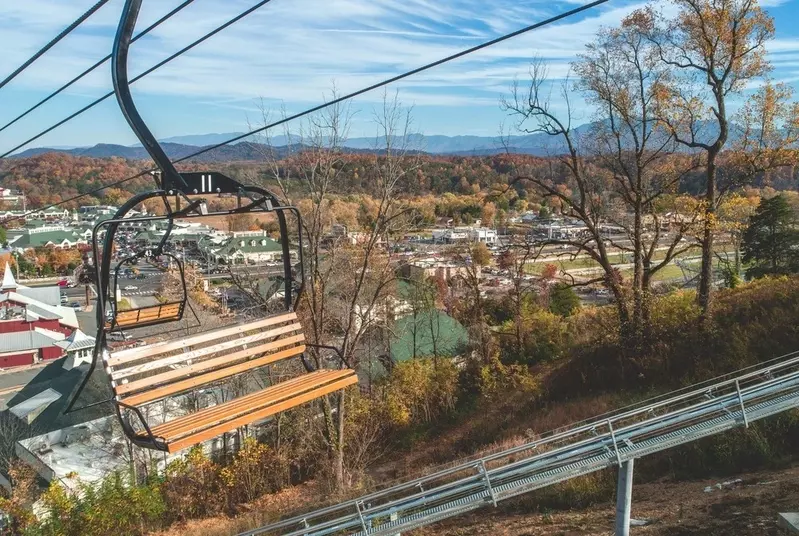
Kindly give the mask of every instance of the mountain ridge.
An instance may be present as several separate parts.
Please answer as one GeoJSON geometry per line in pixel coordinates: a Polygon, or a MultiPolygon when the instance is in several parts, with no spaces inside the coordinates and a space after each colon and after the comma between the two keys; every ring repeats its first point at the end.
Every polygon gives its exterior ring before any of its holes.
{"type": "MultiPolygon", "coordinates": [[[[506,139],[507,149],[500,137],[462,135],[458,136],[433,135],[426,136],[411,134],[408,143],[413,150],[433,155],[472,156],[482,156],[502,153],[507,151],[538,156],[543,156],[562,153],[565,148],[562,144],[554,144],[548,136],[535,134],[522,136],[513,136],[506,139]]],[[[29,149],[13,155],[13,158],[25,158],[52,152],[99,158],[121,157],[127,159],[149,159],[148,154],[141,145],[130,146],[100,143],[90,147],[65,148],[61,147],[41,147],[29,149]]],[[[182,158],[199,150],[221,143],[242,133],[213,133],[200,135],[176,136],[159,140],[169,158],[182,158]]],[[[251,160],[263,159],[269,147],[265,144],[249,141],[242,141],[235,144],[215,148],[196,158],[200,161],[251,160]]],[[[355,137],[343,144],[343,149],[354,152],[382,152],[377,138],[355,137]]],[[[271,138],[271,149],[279,155],[287,153],[289,148],[289,140],[283,135],[271,138]]]]}
{"type": "MultiPolygon", "coordinates": [[[[408,134],[409,149],[422,153],[444,156],[488,156],[507,152],[542,157],[567,153],[567,147],[561,138],[542,133],[533,133],[506,137],[492,136],[460,135],[455,136],[408,134]]],[[[255,141],[242,140],[235,144],[216,147],[197,157],[196,161],[262,160],[269,151],[281,156],[287,154],[292,147],[296,149],[296,138],[290,139],[283,135],[277,135],[270,140],[271,146],[255,141]]],[[[24,158],[51,152],[99,158],[119,157],[129,159],[149,159],[149,155],[140,144],[129,146],[114,144],[98,144],[91,147],[66,148],[62,147],[46,147],[29,149],[12,156],[16,158],[24,158]]],[[[202,149],[212,147],[247,133],[238,132],[197,134],[170,137],[159,140],[170,159],[183,158],[202,149]]],[[[347,140],[343,145],[344,150],[351,152],[382,152],[378,137],[355,137],[347,140]]],[[[594,124],[588,123],[574,128],[572,132],[574,140],[589,139],[594,124]]],[[[712,139],[717,127],[710,122],[699,127],[705,138],[712,139]]]]}

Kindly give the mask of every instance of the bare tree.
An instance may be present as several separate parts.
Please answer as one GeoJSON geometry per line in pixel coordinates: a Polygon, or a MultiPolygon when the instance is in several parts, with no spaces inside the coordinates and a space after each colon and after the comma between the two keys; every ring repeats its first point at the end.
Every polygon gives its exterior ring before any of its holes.
{"type": "MultiPolygon", "coordinates": [[[[347,157],[341,149],[348,134],[352,112],[343,104],[335,105],[304,123],[297,134],[285,131],[291,151],[280,163],[272,159],[273,178],[285,199],[290,202],[294,199],[303,212],[302,230],[306,246],[305,255],[306,272],[309,278],[302,304],[301,312],[306,324],[311,358],[317,367],[326,366],[331,351],[344,366],[356,368],[361,357],[360,345],[371,329],[385,322],[384,303],[396,279],[397,263],[388,244],[408,223],[410,212],[398,196],[402,184],[418,165],[418,156],[411,146],[411,112],[401,106],[397,98],[385,95],[380,109],[375,112],[374,121],[378,129],[376,149],[373,154],[370,172],[369,196],[365,197],[360,222],[362,229],[356,236],[334,239],[330,236],[331,225],[336,221],[336,195],[344,193],[343,174],[347,157]]],[[[325,415],[323,435],[328,451],[336,486],[340,491],[345,485],[345,392],[327,397],[324,406],[325,415]]]]}
{"type": "Polygon", "coordinates": [[[34,423],[30,425],[14,415],[9,410],[0,412],[0,472],[6,472],[18,459],[16,451],[16,443],[21,440],[39,435],[38,426],[34,423]]]}
{"type": "Polygon", "coordinates": [[[553,111],[545,88],[548,83],[545,66],[537,61],[531,66],[529,87],[524,90],[514,83],[511,97],[502,101],[502,107],[517,118],[517,128],[528,133],[541,132],[562,139],[568,151],[545,169],[517,175],[515,181],[527,181],[563,215],[577,219],[586,227],[581,236],[570,238],[549,238],[544,243],[568,245],[594,260],[604,272],[602,276],[579,283],[585,285],[602,281],[614,295],[624,337],[634,350],[639,349],[648,321],[648,304],[652,277],[692,245],[681,245],[687,226],[679,225],[673,235],[666,237],[661,224],[665,202],[676,189],[685,172],[691,168],[691,162],[672,156],[673,138],[658,128],[654,95],[659,83],[666,75],[653,56],[652,46],[636,33],[633,20],[626,19],[619,29],[602,31],[574,67],[579,77],[576,87],[597,109],[587,140],[572,128],[569,80],[562,84],[560,94],[567,108],[563,120],[553,111]],[[632,284],[627,285],[616,266],[619,253],[629,253],[633,260],[632,284]],[[609,229],[621,229],[624,240],[609,237],[609,229]],[[559,184],[555,175],[565,169],[566,184],[559,184]],[[632,294],[632,304],[628,300],[628,289],[632,294]]]}
{"type": "Polygon", "coordinates": [[[505,245],[498,258],[498,267],[502,270],[507,270],[511,283],[511,288],[508,294],[514,316],[514,334],[516,350],[520,355],[523,350],[524,338],[522,318],[524,310],[525,300],[529,300],[540,288],[541,280],[533,277],[530,272],[531,265],[541,256],[544,246],[541,241],[536,239],[530,232],[522,235],[512,235],[506,239],[505,245]]]}

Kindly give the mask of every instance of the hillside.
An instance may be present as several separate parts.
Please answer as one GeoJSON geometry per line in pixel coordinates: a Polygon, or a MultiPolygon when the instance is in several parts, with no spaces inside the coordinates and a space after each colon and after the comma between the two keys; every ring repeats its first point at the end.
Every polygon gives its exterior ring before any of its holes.
{"type": "MultiPolygon", "coordinates": [[[[97,157],[56,152],[41,154],[32,157],[0,160],[0,186],[25,192],[30,207],[54,203],[126,178],[136,174],[153,164],[143,158],[143,149],[128,148],[130,157],[97,157]]],[[[470,195],[507,182],[510,173],[516,168],[528,169],[541,164],[544,160],[526,155],[501,155],[474,157],[419,155],[419,166],[412,181],[408,181],[406,194],[418,195],[454,193],[470,195]]],[[[213,169],[247,181],[264,176],[269,168],[264,162],[264,154],[252,144],[243,143],[236,146],[219,148],[205,155],[212,161],[203,163],[199,169],[213,169]]],[[[355,152],[342,155],[341,191],[354,194],[369,192],[375,170],[375,154],[355,152]]],[[[133,194],[153,186],[150,177],[142,177],[67,204],[67,208],[74,208],[79,205],[104,204],[115,204],[133,194]]],[[[295,174],[299,171],[293,160],[284,160],[285,173],[295,174]]],[[[177,166],[182,170],[196,170],[201,165],[190,161],[177,166]]],[[[170,145],[168,151],[185,150],[188,146],[170,145]]]]}

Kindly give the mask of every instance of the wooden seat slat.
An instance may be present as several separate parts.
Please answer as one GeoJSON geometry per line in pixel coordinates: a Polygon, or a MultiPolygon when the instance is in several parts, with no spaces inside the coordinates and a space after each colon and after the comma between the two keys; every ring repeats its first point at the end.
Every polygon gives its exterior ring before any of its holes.
{"type": "Polygon", "coordinates": [[[237,416],[242,413],[248,412],[270,401],[292,396],[292,393],[301,392],[313,386],[333,379],[344,373],[348,374],[352,371],[322,370],[303,375],[274,385],[262,390],[218,404],[158,425],[152,428],[154,435],[164,437],[168,439],[182,433],[191,431],[207,422],[215,422],[237,416]]]}
{"type": "MultiPolygon", "coordinates": [[[[171,304],[162,306],[154,306],[146,308],[129,311],[122,311],[118,313],[115,319],[115,326],[122,327],[146,321],[163,319],[177,317],[180,315],[181,308],[180,304],[171,304]]],[[[105,324],[110,327],[110,323],[105,324]]]]}
{"type": "Polygon", "coordinates": [[[137,316],[125,317],[116,317],[116,325],[129,325],[152,320],[169,318],[178,316],[180,311],[178,310],[162,312],[141,314],[137,316]]]}
{"type": "Polygon", "coordinates": [[[115,380],[152,371],[176,364],[234,349],[244,345],[302,330],[300,324],[293,324],[228,341],[152,361],[114,370],[114,358],[108,359],[108,366],[112,368],[111,377],[115,380]]]}
{"type": "Polygon", "coordinates": [[[166,440],[171,453],[219,435],[224,432],[269,416],[357,383],[357,377],[351,369],[337,371],[318,371],[276,385],[256,393],[186,416],[191,418],[180,418],[152,428],[153,434],[166,440]],[[246,398],[247,404],[240,403],[246,398]]]}
{"type": "Polygon", "coordinates": [[[150,345],[145,347],[122,350],[113,353],[109,361],[114,360],[115,364],[134,361],[207,342],[261,328],[296,320],[297,316],[294,312],[288,314],[272,317],[253,322],[220,329],[173,341],[167,341],[150,345]]]}
{"type": "Polygon", "coordinates": [[[197,373],[223,366],[229,363],[294,344],[302,343],[305,336],[301,334],[290,337],[279,339],[275,341],[250,348],[219,357],[210,359],[144,378],[117,385],[114,390],[118,395],[122,395],[140,390],[146,387],[150,387],[197,373]]]}
{"type": "Polygon", "coordinates": [[[331,393],[344,389],[349,386],[357,383],[357,376],[354,375],[342,378],[328,384],[319,386],[303,394],[281,401],[231,420],[209,427],[194,434],[185,436],[167,443],[167,448],[170,453],[176,452],[213,438],[234,429],[268,417],[303,404],[331,393]]]}
{"type": "Polygon", "coordinates": [[[208,384],[260,367],[291,357],[304,353],[305,346],[296,346],[291,348],[270,354],[259,358],[253,359],[234,365],[225,367],[187,379],[170,383],[162,387],[148,390],[141,393],[132,395],[124,399],[125,404],[138,405],[161,399],[199,386],[208,384]]]}
{"type": "MultiPolygon", "coordinates": [[[[245,324],[229,326],[184,338],[106,354],[105,364],[117,400],[131,406],[138,407],[177,395],[193,392],[204,386],[215,386],[236,376],[271,365],[281,360],[302,355],[306,349],[304,336],[296,314],[291,312],[245,324]]],[[[175,452],[220,435],[225,432],[281,412],[357,383],[357,376],[352,369],[321,370],[301,375],[249,394],[175,418],[151,427],[158,449],[175,452]]],[[[182,308],[169,305],[119,313],[116,326],[156,321],[168,314],[180,315],[182,308]]],[[[140,431],[139,437],[146,439],[148,435],[140,431]]]]}
{"type": "Polygon", "coordinates": [[[122,317],[131,317],[133,318],[151,315],[156,316],[166,313],[172,313],[180,310],[180,304],[170,304],[166,305],[160,305],[131,310],[118,311],[117,318],[122,317]]]}

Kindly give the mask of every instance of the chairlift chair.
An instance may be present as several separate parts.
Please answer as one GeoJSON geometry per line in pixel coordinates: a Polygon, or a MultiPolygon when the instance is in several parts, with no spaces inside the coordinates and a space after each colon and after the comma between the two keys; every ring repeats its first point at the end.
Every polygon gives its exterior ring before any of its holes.
{"type": "Polygon", "coordinates": [[[276,195],[262,188],[243,184],[218,172],[178,172],[139,115],[130,92],[127,71],[128,50],[142,0],[126,0],[113,48],[112,69],[115,94],[125,118],[160,170],[154,177],[158,188],[134,196],[120,207],[112,218],[98,223],[93,229],[92,244],[98,294],[97,307],[97,334],[93,360],[89,371],[74,395],[67,411],[72,407],[97,364],[102,363],[110,379],[114,405],[125,434],[135,444],[144,448],[175,452],[345,388],[358,382],[355,372],[349,368],[315,370],[304,357],[306,347],[302,328],[294,311],[303,289],[302,237],[299,212],[295,207],[281,205],[276,195]],[[258,319],[189,336],[179,336],[140,347],[115,350],[108,345],[108,333],[177,323],[184,318],[189,307],[184,260],[164,249],[177,220],[259,212],[273,213],[277,217],[282,255],[283,312],[258,319]],[[148,422],[145,407],[172,398],[195,394],[242,375],[287,359],[300,359],[306,373],[251,393],[174,418],[162,415],[159,423],[148,422]],[[158,305],[119,310],[116,288],[126,267],[143,258],[170,256],[181,284],[180,296],[158,305]],[[115,238],[121,225],[155,222],[165,225],[165,234],[153,249],[136,252],[113,265],[115,238]],[[208,212],[203,195],[234,195],[238,202],[233,209],[208,212]],[[293,214],[297,221],[299,238],[297,271],[292,265],[286,212],[293,214]],[[161,199],[166,215],[131,215],[132,211],[146,200],[161,199]]]}

